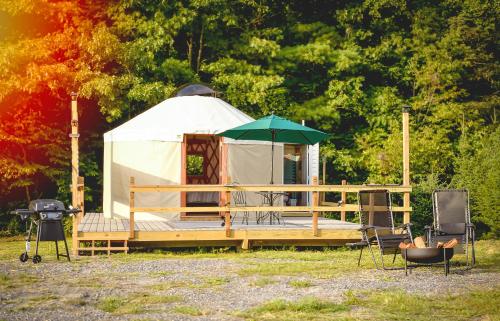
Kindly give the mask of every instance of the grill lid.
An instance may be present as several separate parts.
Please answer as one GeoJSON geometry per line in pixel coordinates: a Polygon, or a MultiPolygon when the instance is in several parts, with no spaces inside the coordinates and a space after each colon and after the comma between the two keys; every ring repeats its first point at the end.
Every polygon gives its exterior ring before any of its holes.
{"type": "Polygon", "coordinates": [[[64,204],[60,201],[52,199],[38,199],[30,202],[29,207],[30,210],[36,212],[58,212],[65,211],[65,209],[64,204]]]}

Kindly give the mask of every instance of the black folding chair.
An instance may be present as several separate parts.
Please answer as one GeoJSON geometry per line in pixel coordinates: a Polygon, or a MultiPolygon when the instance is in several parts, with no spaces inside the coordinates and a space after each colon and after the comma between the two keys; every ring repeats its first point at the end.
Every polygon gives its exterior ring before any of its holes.
{"type": "Polygon", "coordinates": [[[435,190],[432,195],[434,221],[432,226],[426,226],[427,241],[429,246],[434,246],[439,242],[446,242],[454,238],[458,240],[459,244],[465,245],[466,265],[469,266],[469,243],[471,246],[471,259],[470,266],[475,266],[475,251],[474,247],[475,239],[475,227],[471,222],[469,206],[469,195],[467,189],[447,189],[443,190],[435,190]]]}
{"type": "Polygon", "coordinates": [[[350,244],[361,248],[358,263],[359,267],[364,247],[368,247],[370,251],[375,267],[379,268],[377,261],[373,252],[372,246],[378,246],[380,254],[381,263],[383,270],[395,269],[393,268],[386,268],[384,261],[384,255],[389,254],[393,254],[393,264],[399,249],[399,244],[402,242],[406,243],[413,242],[413,238],[411,232],[410,223],[395,227],[392,209],[391,197],[389,191],[385,190],[374,190],[370,191],[362,191],[358,193],[359,214],[361,226],[362,238],[361,242],[350,244]],[[398,234],[397,230],[402,230],[398,234]]]}

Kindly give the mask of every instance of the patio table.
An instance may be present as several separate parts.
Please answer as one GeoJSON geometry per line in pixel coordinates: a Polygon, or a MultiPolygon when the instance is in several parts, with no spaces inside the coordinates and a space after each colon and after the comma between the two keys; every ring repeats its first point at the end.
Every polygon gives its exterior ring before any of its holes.
{"type": "MultiPolygon", "coordinates": [[[[271,192],[264,191],[260,192],[256,192],[256,194],[259,194],[263,199],[263,205],[267,205],[272,206],[275,204],[279,197],[287,196],[289,194],[282,192],[271,192]]],[[[278,221],[279,224],[281,216],[279,211],[268,211],[266,212],[261,212],[264,214],[258,215],[257,220],[257,224],[264,221],[268,216],[269,218],[269,225],[273,225],[274,221],[278,221]]]]}

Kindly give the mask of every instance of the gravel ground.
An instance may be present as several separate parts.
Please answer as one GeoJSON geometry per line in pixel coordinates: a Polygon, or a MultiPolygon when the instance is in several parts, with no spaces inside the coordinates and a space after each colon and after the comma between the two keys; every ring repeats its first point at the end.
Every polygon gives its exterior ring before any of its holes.
{"type": "Polygon", "coordinates": [[[365,270],[356,273],[348,272],[339,277],[315,278],[306,275],[242,276],[237,272],[253,263],[273,264],[284,260],[264,259],[163,259],[126,262],[103,258],[80,260],[72,263],[60,262],[44,262],[37,265],[12,261],[0,262],[0,272],[19,284],[11,286],[0,292],[0,320],[142,320],[146,319],[189,320],[241,320],[232,313],[253,307],[274,299],[296,300],[306,296],[314,296],[333,301],[341,301],[345,292],[349,290],[392,289],[427,295],[454,293],[476,287],[483,289],[498,288],[500,281],[500,273],[475,269],[466,271],[455,268],[453,273],[445,278],[442,269],[418,268],[408,277],[404,277],[404,271],[387,271],[365,270]],[[142,314],[117,315],[105,312],[97,308],[98,301],[110,296],[126,296],[135,293],[146,293],[160,295],[176,295],[182,298],[180,302],[158,304],[152,305],[142,314]],[[194,316],[171,312],[178,305],[196,307],[202,315],[194,316]],[[305,287],[299,288],[290,285],[290,281],[298,280],[309,282],[305,287]],[[27,276],[34,276],[37,282],[32,282],[27,276]]]}

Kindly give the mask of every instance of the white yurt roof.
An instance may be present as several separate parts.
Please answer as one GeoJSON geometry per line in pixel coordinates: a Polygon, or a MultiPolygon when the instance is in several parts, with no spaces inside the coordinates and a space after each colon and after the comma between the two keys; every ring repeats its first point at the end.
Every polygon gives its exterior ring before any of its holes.
{"type": "Polygon", "coordinates": [[[170,141],[179,142],[183,140],[183,134],[212,134],[219,133],[228,129],[245,124],[254,120],[254,119],[229,104],[218,98],[202,96],[183,96],[170,98],[147,110],[134,118],[114,129],[104,134],[104,142],[131,141],[170,141]]]}

